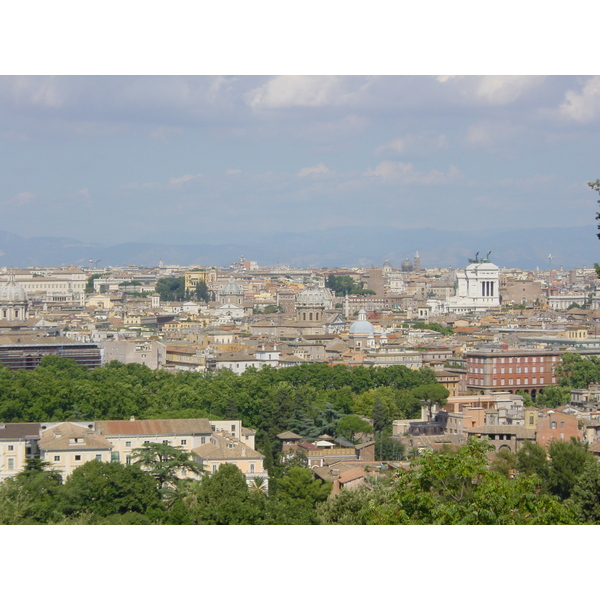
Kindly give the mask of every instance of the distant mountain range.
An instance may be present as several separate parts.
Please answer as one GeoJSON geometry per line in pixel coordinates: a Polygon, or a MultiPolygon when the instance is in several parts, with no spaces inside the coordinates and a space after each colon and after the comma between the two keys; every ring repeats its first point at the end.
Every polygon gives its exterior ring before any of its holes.
{"type": "Polygon", "coordinates": [[[340,227],[296,233],[272,233],[265,235],[247,233],[243,236],[228,234],[221,241],[215,234],[209,238],[199,232],[198,237],[212,243],[180,243],[191,235],[180,233],[164,234],[159,241],[134,242],[115,245],[82,242],[71,238],[38,237],[26,238],[0,230],[0,266],[15,267],[65,265],[71,264],[86,267],[91,259],[101,267],[129,265],[156,266],[161,259],[165,264],[228,266],[242,256],[263,266],[285,264],[296,267],[341,267],[381,265],[387,258],[394,267],[400,267],[405,258],[413,259],[416,250],[420,253],[422,267],[462,267],[478,252],[481,258],[491,251],[490,259],[500,267],[520,267],[526,269],[547,269],[549,265],[569,269],[600,262],[600,245],[594,225],[577,227],[538,228],[484,231],[480,232],[425,229],[401,229],[390,227],[340,227]]]}

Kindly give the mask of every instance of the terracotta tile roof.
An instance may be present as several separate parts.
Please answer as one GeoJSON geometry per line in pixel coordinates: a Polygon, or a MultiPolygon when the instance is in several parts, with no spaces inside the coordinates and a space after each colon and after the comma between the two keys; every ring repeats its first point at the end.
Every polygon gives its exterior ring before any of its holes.
{"type": "Polygon", "coordinates": [[[289,431],[284,432],[276,435],[281,440],[298,440],[303,438],[299,435],[293,432],[289,431]]]}
{"type": "Polygon", "coordinates": [[[224,434],[213,434],[213,440],[217,443],[210,443],[204,444],[191,450],[204,460],[250,459],[262,459],[265,457],[260,453],[247,446],[232,436],[224,434]]]}
{"type": "Polygon", "coordinates": [[[94,432],[93,430],[70,423],[62,423],[47,430],[43,431],[38,446],[43,450],[69,450],[112,449],[112,444],[105,437],[94,432]],[[81,440],[79,443],[72,440],[81,440]]]}
{"type": "Polygon", "coordinates": [[[535,439],[535,430],[523,426],[513,425],[489,425],[468,429],[467,434],[479,434],[483,435],[502,434],[510,434],[514,435],[518,438],[531,439],[535,439]]]}
{"type": "Polygon", "coordinates": [[[356,467],[349,470],[340,475],[338,480],[340,484],[344,484],[356,479],[365,478],[366,474],[364,468],[360,467],[356,467]]]}
{"type": "Polygon", "coordinates": [[[152,420],[108,421],[98,421],[97,425],[102,434],[108,436],[160,435],[187,434],[212,434],[212,427],[208,419],[163,419],[161,420],[152,420]]]}
{"type": "Polygon", "coordinates": [[[589,449],[592,453],[597,454],[599,454],[600,452],[600,441],[597,441],[590,444],[589,449]]]}

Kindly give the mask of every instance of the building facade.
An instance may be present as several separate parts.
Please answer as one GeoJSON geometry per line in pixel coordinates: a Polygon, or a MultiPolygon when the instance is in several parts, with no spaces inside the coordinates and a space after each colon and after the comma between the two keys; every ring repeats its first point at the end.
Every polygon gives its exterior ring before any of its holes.
{"type": "Polygon", "coordinates": [[[467,390],[473,393],[485,394],[502,391],[513,393],[520,391],[528,392],[533,398],[547,386],[556,384],[557,380],[555,375],[554,369],[561,359],[561,351],[523,350],[492,350],[472,351],[466,353],[467,369],[467,390]]]}

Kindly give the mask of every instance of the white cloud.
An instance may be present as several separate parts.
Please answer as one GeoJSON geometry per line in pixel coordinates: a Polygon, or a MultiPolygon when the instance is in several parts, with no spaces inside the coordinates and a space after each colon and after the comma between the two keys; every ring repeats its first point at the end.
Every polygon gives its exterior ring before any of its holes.
{"type": "Polygon", "coordinates": [[[400,153],[410,151],[424,153],[434,150],[438,150],[448,146],[448,142],[445,135],[431,135],[427,134],[419,135],[408,134],[408,135],[394,139],[378,147],[376,152],[380,153],[389,150],[400,153]]]}
{"type": "Polygon", "coordinates": [[[15,196],[3,202],[6,206],[15,206],[19,207],[24,206],[31,204],[36,200],[36,196],[34,194],[27,192],[21,192],[15,196]]]}
{"type": "Polygon", "coordinates": [[[567,117],[580,122],[587,122],[593,120],[600,112],[600,77],[595,76],[586,81],[580,93],[570,90],[565,93],[565,99],[564,103],[560,105],[559,111],[567,117]]]}
{"type": "Polygon", "coordinates": [[[203,174],[185,174],[185,175],[175,178],[170,179],[169,185],[174,186],[180,186],[203,177],[203,174]]]}
{"type": "Polygon", "coordinates": [[[17,103],[22,104],[56,109],[64,105],[65,99],[65,94],[62,85],[64,78],[53,77],[49,76],[39,77],[34,77],[24,76],[14,78],[11,91],[13,98],[17,103]]]}
{"type": "Polygon", "coordinates": [[[465,140],[469,145],[480,146],[491,146],[499,142],[502,142],[514,138],[520,129],[507,122],[497,121],[482,121],[473,125],[468,128],[465,140]]]}
{"type": "Polygon", "coordinates": [[[230,168],[226,170],[226,174],[230,175],[234,175],[242,173],[242,170],[240,169],[234,169],[230,168]]]}
{"type": "Polygon", "coordinates": [[[248,92],[244,95],[245,102],[253,108],[278,108],[294,106],[305,106],[314,107],[346,104],[369,86],[372,80],[358,77],[347,78],[339,76],[279,76],[273,78],[263,85],[248,92]]]}
{"type": "Polygon", "coordinates": [[[475,89],[476,96],[484,100],[490,104],[499,105],[504,105],[509,104],[515,101],[527,91],[536,86],[542,83],[544,78],[539,76],[484,76],[478,79],[475,89]]]}
{"type": "Polygon", "coordinates": [[[305,177],[310,175],[319,174],[326,174],[330,172],[329,168],[322,163],[315,166],[307,167],[302,168],[297,174],[298,177],[305,177]]]}
{"type": "Polygon", "coordinates": [[[392,161],[383,161],[374,168],[369,168],[364,174],[366,177],[378,179],[382,181],[390,181],[408,184],[434,185],[450,183],[463,177],[462,173],[454,166],[450,166],[446,173],[435,170],[423,173],[416,171],[412,163],[408,163],[392,161]]]}

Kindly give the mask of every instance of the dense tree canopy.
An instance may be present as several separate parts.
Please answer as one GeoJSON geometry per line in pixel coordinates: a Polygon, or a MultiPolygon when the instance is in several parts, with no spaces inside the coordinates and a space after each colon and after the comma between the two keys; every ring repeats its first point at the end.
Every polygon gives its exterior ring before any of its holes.
{"type": "Polygon", "coordinates": [[[372,290],[364,288],[364,282],[356,282],[351,276],[343,275],[341,276],[329,275],[326,280],[326,286],[338,296],[345,296],[346,294],[359,295],[373,295],[376,293],[372,290]]]}
{"type": "Polygon", "coordinates": [[[185,281],[184,277],[170,277],[157,280],[155,290],[160,296],[161,301],[183,301],[185,298],[185,281]]]}
{"type": "Polygon", "coordinates": [[[564,353],[562,358],[555,368],[555,372],[560,386],[565,386],[569,388],[586,388],[592,383],[600,383],[600,358],[595,356],[588,356],[584,357],[580,354],[564,353]]]}

